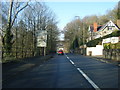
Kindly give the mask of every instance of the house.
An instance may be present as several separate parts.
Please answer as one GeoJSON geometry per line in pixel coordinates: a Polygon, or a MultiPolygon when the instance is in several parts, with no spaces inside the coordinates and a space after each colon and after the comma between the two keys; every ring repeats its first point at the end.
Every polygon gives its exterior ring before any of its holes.
{"type": "Polygon", "coordinates": [[[95,39],[97,34],[96,32],[100,30],[99,29],[103,26],[99,25],[97,25],[96,21],[95,23],[92,24],[94,25],[90,25],[88,29],[89,35],[88,41],[95,39]]]}
{"type": "MultiPolygon", "coordinates": [[[[115,31],[118,30],[120,30],[120,20],[117,20],[117,21],[116,25],[115,22],[114,24],[111,20],[106,23],[107,24],[101,25],[103,26],[96,24],[98,23],[93,23],[93,25],[89,26],[88,30],[89,34],[88,42],[89,41],[102,37],[103,37],[110,34],[115,31]]],[[[120,37],[112,37],[104,39],[103,40],[102,45],[97,45],[94,47],[87,47],[86,50],[86,55],[97,56],[102,56],[103,54],[103,43],[109,42],[114,43],[116,43],[120,41],[119,38],[120,37]]]]}
{"type": "Polygon", "coordinates": [[[105,24],[102,26],[101,25],[97,25],[96,21],[95,24],[94,22],[92,26],[89,26],[88,30],[89,34],[89,38],[86,40],[88,41],[96,39],[107,35],[110,34],[116,30],[120,30],[120,20],[117,20],[117,24],[113,23],[111,20],[109,21],[105,24]]]}

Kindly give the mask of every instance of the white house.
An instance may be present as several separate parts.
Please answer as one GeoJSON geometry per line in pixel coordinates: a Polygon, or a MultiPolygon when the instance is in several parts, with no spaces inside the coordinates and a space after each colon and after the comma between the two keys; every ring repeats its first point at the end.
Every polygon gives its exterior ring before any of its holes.
{"type": "Polygon", "coordinates": [[[119,27],[110,20],[109,22],[108,22],[100,28],[98,32],[96,32],[97,34],[96,38],[102,37],[107,35],[110,34],[116,30],[120,30],[119,27]]]}
{"type": "Polygon", "coordinates": [[[103,26],[99,25],[96,24],[98,23],[93,23],[93,24],[91,27],[90,25],[88,29],[89,35],[89,39],[88,37],[87,41],[94,40],[94,39],[102,37],[107,35],[110,34],[116,30],[120,30],[120,20],[117,20],[117,24],[113,23],[111,20],[109,21],[105,24],[103,26]]]}
{"type": "MultiPolygon", "coordinates": [[[[111,20],[109,21],[105,24],[102,26],[96,24],[98,23],[94,23],[93,26],[89,26],[88,30],[89,32],[89,36],[88,41],[96,39],[107,35],[112,33],[113,32],[117,30],[120,30],[120,20],[117,20],[117,24],[114,24],[111,20]]],[[[86,50],[86,55],[99,56],[103,55],[103,44],[101,45],[96,45],[96,47],[87,47],[86,50]]],[[[102,43],[110,42],[113,43],[119,42],[119,37],[112,37],[110,38],[104,39],[102,43]]]]}

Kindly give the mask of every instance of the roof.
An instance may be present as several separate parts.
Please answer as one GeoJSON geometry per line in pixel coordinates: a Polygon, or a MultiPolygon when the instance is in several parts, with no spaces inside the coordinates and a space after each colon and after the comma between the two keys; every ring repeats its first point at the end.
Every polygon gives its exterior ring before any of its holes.
{"type": "MultiPolygon", "coordinates": [[[[102,25],[98,25],[97,30],[98,31],[104,30],[108,25],[115,26],[116,28],[116,29],[120,30],[120,28],[116,25],[118,24],[114,24],[111,20],[106,23],[107,24],[102,25]]],[[[89,31],[93,32],[94,28],[93,25],[90,25],[89,27],[89,31]]]]}
{"type": "MultiPolygon", "coordinates": [[[[93,25],[90,25],[89,27],[89,31],[93,32],[94,28],[93,25]]],[[[98,24],[97,31],[99,31],[99,29],[103,26],[99,25],[98,24]]]]}
{"type": "Polygon", "coordinates": [[[97,27],[97,31],[99,31],[102,26],[103,25],[101,25],[97,27]]]}
{"type": "Polygon", "coordinates": [[[101,30],[105,29],[108,25],[115,26],[117,30],[118,29],[119,30],[118,26],[115,24],[110,20],[110,21],[103,25],[99,30],[101,30]]]}
{"type": "Polygon", "coordinates": [[[120,28],[116,25],[118,24],[115,24],[118,29],[120,30],[120,28]]]}

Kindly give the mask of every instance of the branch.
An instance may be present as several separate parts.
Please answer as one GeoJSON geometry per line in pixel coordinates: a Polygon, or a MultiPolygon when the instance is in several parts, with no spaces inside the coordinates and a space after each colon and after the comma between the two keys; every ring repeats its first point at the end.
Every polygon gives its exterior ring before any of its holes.
{"type": "Polygon", "coordinates": [[[28,1],[25,6],[24,6],[19,10],[17,11],[11,24],[11,28],[13,26],[14,22],[17,17],[18,13],[28,6],[29,1],[28,1]]]}

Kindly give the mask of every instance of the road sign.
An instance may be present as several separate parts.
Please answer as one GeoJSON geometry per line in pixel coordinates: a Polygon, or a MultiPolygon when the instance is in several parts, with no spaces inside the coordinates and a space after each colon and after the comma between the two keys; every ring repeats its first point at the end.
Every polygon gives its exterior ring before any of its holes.
{"type": "Polygon", "coordinates": [[[37,41],[37,47],[46,47],[47,45],[47,31],[45,30],[41,30],[38,32],[37,41]]]}

